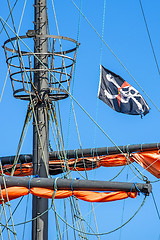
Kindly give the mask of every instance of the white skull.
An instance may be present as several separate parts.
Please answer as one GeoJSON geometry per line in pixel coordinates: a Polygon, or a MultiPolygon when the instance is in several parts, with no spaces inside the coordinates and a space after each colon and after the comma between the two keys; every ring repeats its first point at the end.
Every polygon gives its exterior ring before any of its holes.
{"type": "MultiPolygon", "coordinates": [[[[134,101],[140,110],[142,110],[142,106],[141,103],[138,102],[135,97],[137,96],[141,96],[139,92],[133,87],[131,86],[127,86],[123,88],[121,88],[115,80],[113,76],[110,74],[106,74],[106,76],[107,80],[115,85],[117,89],[120,89],[121,97],[121,101],[122,103],[126,103],[128,102],[130,98],[134,101]]],[[[110,94],[105,88],[104,92],[107,97],[107,98],[112,99],[116,99],[119,94],[114,95],[110,94]]]]}
{"type": "Polygon", "coordinates": [[[133,87],[131,86],[127,86],[125,87],[120,89],[121,97],[121,101],[122,103],[126,103],[131,99],[134,101],[140,110],[142,109],[142,106],[140,102],[139,104],[139,101],[134,97],[141,97],[140,93],[133,87]]]}

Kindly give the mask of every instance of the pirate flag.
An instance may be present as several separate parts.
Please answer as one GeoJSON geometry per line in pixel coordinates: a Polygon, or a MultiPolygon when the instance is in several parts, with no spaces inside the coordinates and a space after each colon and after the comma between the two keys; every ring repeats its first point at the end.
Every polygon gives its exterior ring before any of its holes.
{"type": "Polygon", "coordinates": [[[142,115],[140,116],[146,115],[149,111],[149,107],[143,98],[137,90],[129,84],[122,78],[114,73],[106,69],[101,65],[101,73],[99,87],[98,94],[98,98],[100,99],[113,109],[118,112],[119,112],[132,115],[142,115]]]}

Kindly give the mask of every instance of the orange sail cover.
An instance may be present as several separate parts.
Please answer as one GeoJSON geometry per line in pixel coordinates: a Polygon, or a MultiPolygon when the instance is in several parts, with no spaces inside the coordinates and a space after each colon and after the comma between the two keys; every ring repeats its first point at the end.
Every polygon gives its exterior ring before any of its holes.
{"type": "MultiPolygon", "coordinates": [[[[129,192],[129,193],[121,191],[113,192],[101,192],[81,191],[75,191],[61,190],[57,190],[55,194],[55,199],[60,199],[67,198],[73,196],[74,196],[79,199],[90,202],[107,202],[125,199],[129,197],[134,198],[136,198],[137,194],[136,192],[129,192]]],[[[1,190],[1,195],[0,204],[2,204],[2,202],[6,202],[20,197],[29,194],[29,189],[25,187],[9,187],[9,188],[1,190]]],[[[36,196],[42,197],[45,198],[50,198],[52,199],[54,191],[55,190],[40,188],[30,188],[30,193],[36,196]]]]}
{"type": "MultiPolygon", "coordinates": [[[[78,171],[90,170],[101,167],[101,166],[106,167],[112,167],[123,166],[130,163],[135,162],[142,166],[145,169],[155,176],[155,177],[160,178],[160,155],[159,151],[155,150],[156,151],[147,151],[135,153],[130,154],[128,158],[126,154],[119,154],[91,157],[84,158],[70,159],[68,161],[62,160],[53,160],[49,161],[49,171],[51,175],[55,175],[67,170],[78,171]]],[[[14,173],[14,176],[25,176],[32,175],[33,173],[32,163],[26,163],[22,164],[18,164],[16,165],[16,169],[14,173]]],[[[13,165],[3,165],[3,170],[6,175],[10,175],[12,168],[13,165]]]]}
{"type": "Polygon", "coordinates": [[[147,152],[136,153],[132,154],[132,159],[153,175],[158,178],[160,178],[160,155],[159,151],[145,151],[147,152]]]}

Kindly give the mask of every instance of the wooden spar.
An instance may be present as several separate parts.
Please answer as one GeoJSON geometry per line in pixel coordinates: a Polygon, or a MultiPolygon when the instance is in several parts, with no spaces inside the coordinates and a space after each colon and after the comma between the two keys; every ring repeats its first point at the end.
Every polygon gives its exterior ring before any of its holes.
{"type": "MultiPolygon", "coordinates": [[[[151,150],[160,149],[160,143],[153,143],[149,144],[145,144],[129,145],[114,147],[109,147],[95,148],[83,149],[73,150],[69,150],[65,152],[66,156],[67,159],[79,157],[90,157],[95,156],[110,155],[124,153],[130,153],[139,151],[141,152],[145,150],[151,150]]],[[[59,156],[63,156],[64,154],[63,152],[59,152],[55,151],[50,153],[50,160],[59,159],[59,156]]]]}
{"type": "MultiPolygon", "coordinates": [[[[66,157],[68,159],[79,157],[87,157],[107,155],[111,155],[121,153],[120,150],[124,153],[130,152],[128,153],[137,152],[143,152],[143,151],[160,149],[160,143],[152,143],[150,144],[144,144],[128,145],[115,147],[111,147],[93,148],[85,149],[69,150],[65,151],[66,157]]],[[[30,154],[23,154],[19,155],[19,162],[22,163],[27,163],[32,162],[32,155],[30,154]]],[[[15,157],[16,156],[5,156],[7,157],[2,157],[0,158],[2,165],[9,164],[13,164],[15,157]]],[[[59,156],[64,156],[64,153],[61,151],[54,151],[49,153],[49,160],[54,160],[59,159],[59,156]]]]}
{"type": "MultiPolygon", "coordinates": [[[[5,182],[7,187],[11,187],[15,186],[31,188],[34,187],[53,189],[57,188],[57,190],[70,190],[97,191],[120,191],[131,192],[129,191],[135,192],[139,192],[139,191],[145,194],[145,195],[149,195],[152,190],[152,187],[150,183],[140,183],[120,182],[105,181],[87,180],[68,179],[54,178],[36,178],[36,177],[31,179],[27,177],[6,177],[5,175],[5,182]]],[[[4,188],[4,181],[2,176],[0,176],[0,183],[2,188],[4,188]]]]}

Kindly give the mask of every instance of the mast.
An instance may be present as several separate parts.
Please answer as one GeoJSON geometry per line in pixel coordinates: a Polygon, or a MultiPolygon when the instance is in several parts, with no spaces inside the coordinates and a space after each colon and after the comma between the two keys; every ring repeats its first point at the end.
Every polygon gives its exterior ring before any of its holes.
{"type": "MultiPolygon", "coordinates": [[[[46,0],[35,0],[34,10],[35,12],[35,17],[34,26],[35,24],[34,52],[39,59],[34,57],[34,69],[38,69],[34,74],[34,84],[38,92],[38,99],[35,98],[35,109],[34,107],[35,114],[33,118],[33,175],[37,175],[40,177],[48,177],[48,171],[49,151],[48,147],[49,139],[49,123],[47,111],[46,106],[46,101],[48,94],[48,72],[41,69],[45,69],[44,64],[47,68],[48,64],[48,55],[44,53],[48,53],[48,48],[47,37],[44,36],[47,34],[47,7],[46,0]]],[[[32,240],[41,240],[48,239],[48,215],[47,211],[43,216],[37,217],[42,213],[48,209],[48,199],[38,197],[34,196],[33,199],[32,214],[32,218],[39,217],[32,222],[32,240]]]]}
{"type": "MultiPolygon", "coordinates": [[[[32,159],[33,163],[33,173],[34,177],[32,183],[30,178],[23,178],[24,185],[27,186],[34,187],[34,181],[39,187],[39,182],[42,183],[41,187],[55,186],[55,179],[52,180],[48,178],[49,152],[48,146],[49,140],[49,122],[47,110],[47,105],[52,101],[60,100],[68,97],[68,91],[60,88],[62,82],[67,84],[67,89],[69,88],[76,56],[76,50],[78,46],[77,42],[72,39],[66,37],[50,35],[47,34],[47,0],[35,0],[34,9],[35,13],[34,26],[35,24],[34,31],[29,29],[27,36],[21,36],[20,39],[30,38],[34,40],[34,54],[31,52],[28,53],[29,59],[29,66],[25,69],[23,61],[23,57],[26,56],[26,51],[20,52],[20,49],[17,50],[5,47],[8,43],[12,43],[18,37],[11,38],[5,42],[4,46],[5,52],[9,51],[11,53],[11,57],[7,57],[7,52],[6,54],[12,85],[14,93],[14,97],[24,100],[32,100],[31,105],[34,105],[33,118],[33,155],[32,159]],[[62,51],[60,43],[60,49],[57,51],[54,50],[54,46],[56,40],[62,40],[69,41],[77,45],[75,47],[69,50],[62,51]],[[22,75],[22,80],[17,81],[21,83],[23,87],[16,90],[14,86],[15,77],[16,73],[22,75]],[[51,62],[49,66],[48,59],[49,55],[54,61],[56,57],[61,57],[62,61],[61,65],[57,67],[51,62]],[[33,89],[33,85],[30,90],[25,86],[28,80],[23,79],[30,74],[30,87],[32,80],[32,74],[34,77],[34,81],[33,81],[35,89],[33,89]],[[15,56],[20,58],[20,67],[14,66],[9,59],[15,59],[15,56]],[[52,52],[48,52],[48,38],[53,39],[53,48],[52,52]],[[20,68],[11,75],[11,67],[20,68]],[[34,59],[34,70],[30,64],[30,58],[34,59]],[[74,52],[75,53],[73,58],[65,56],[74,52]],[[71,68],[71,73],[66,73],[64,70],[71,68]],[[37,181],[35,177],[36,174],[40,177],[37,181]],[[24,91],[26,95],[21,95],[19,94],[24,91]],[[58,73],[60,80],[56,80],[58,73]],[[54,80],[53,76],[53,72],[56,77],[54,80]],[[24,74],[27,70],[28,75],[24,74]],[[70,64],[66,60],[71,61],[70,64]]],[[[48,240],[48,214],[46,210],[48,209],[48,199],[33,196],[32,218],[35,219],[32,222],[32,240],[48,240]],[[42,216],[40,215],[46,211],[42,216]]],[[[57,189],[95,190],[95,191],[100,189],[107,190],[111,189],[116,190],[122,189],[128,191],[133,190],[137,191],[137,185],[132,187],[133,183],[121,183],[105,182],[85,181],[62,179],[58,179],[57,184],[57,189]]],[[[149,194],[151,190],[151,186],[147,183],[146,185],[138,185],[138,190],[144,189],[145,193],[149,194]]],[[[20,185],[22,184],[22,179],[14,178],[10,186],[20,185]]],[[[94,150],[89,148],[89,150],[77,152],[83,156],[85,151],[86,157],[94,150]]],[[[99,149],[100,153],[103,154],[109,149],[99,149]]],[[[73,157],[77,151],[71,151],[69,155],[73,157]]],[[[97,149],[95,149],[94,154],[97,153],[97,149]]],[[[128,151],[128,146],[125,150],[128,151]]]]}
{"type": "MultiPolygon", "coordinates": [[[[27,120],[33,115],[33,153],[32,157],[33,167],[33,178],[37,175],[42,178],[48,179],[49,169],[49,118],[48,114],[52,115],[53,118],[56,118],[55,108],[52,104],[52,101],[58,101],[67,98],[69,95],[69,89],[76,57],[77,49],[79,45],[74,39],[64,36],[48,35],[47,30],[47,0],[35,0],[34,9],[34,30],[28,30],[26,35],[12,37],[5,41],[3,47],[4,49],[13,91],[13,96],[17,99],[29,101],[28,109],[21,137],[22,139],[27,120]],[[48,48],[48,38],[52,46],[52,50],[48,48]],[[17,43],[17,47],[13,45],[15,40],[17,43]],[[24,41],[28,41],[26,45],[24,41]],[[32,45],[28,46],[28,42],[32,45]],[[34,44],[34,50],[32,51],[33,46],[34,44]]],[[[48,200],[44,198],[34,197],[33,198],[32,216],[34,220],[32,222],[32,240],[48,240],[48,214],[46,210],[48,209],[48,200]]],[[[19,157],[14,160],[14,164],[16,165],[19,159],[19,157]]]]}

